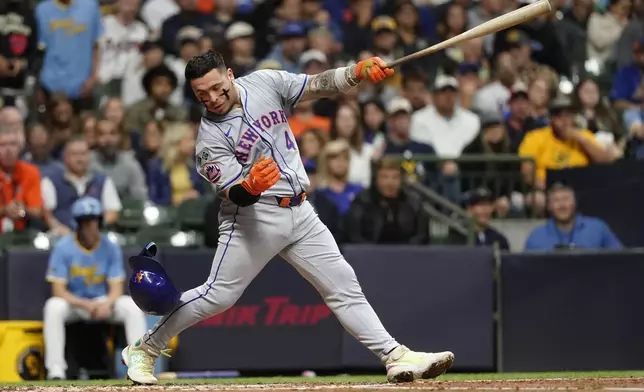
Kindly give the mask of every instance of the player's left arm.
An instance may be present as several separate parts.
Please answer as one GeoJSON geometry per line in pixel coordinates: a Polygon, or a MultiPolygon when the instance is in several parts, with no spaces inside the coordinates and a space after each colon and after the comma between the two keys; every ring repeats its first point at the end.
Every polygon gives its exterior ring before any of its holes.
{"type": "Polygon", "coordinates": [[[375,57],[350,66],[331,69],[315,75],[298,74],[274,70],[260,70],[249,74],[256,79],[257,86],[269,87],[271,91],[276,92],[284,106],[293,106],[303,100],[312,100],[324,97],[330,97],[340,93],[347,92],[358,85],[364,79],[376,83],[394,74],[394,70],[386,67],[386,64],[380,59],[375,57]]]}
{"type": "Polygon", "coordinates": [[[309,76],[306,80],[302,95],[299,100],[301,101],[312,100],[327,97],[346,92],[355,87],[364,80],[368,80],[373,83],[378,83],[394,74],[394,70],[387,67],[385,62],[378,57],[373,57],[369,59],[361,61],[354,65],[346,67],[342,67],[328,70],[318,74],[309,76]]]}

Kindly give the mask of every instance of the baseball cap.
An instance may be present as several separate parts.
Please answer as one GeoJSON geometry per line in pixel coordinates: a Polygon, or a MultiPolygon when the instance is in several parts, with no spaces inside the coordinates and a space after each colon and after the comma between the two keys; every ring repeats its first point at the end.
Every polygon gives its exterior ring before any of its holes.
{"type": "Polygon", "coordinates": [[[506,34],[506,41],[509,46],[520,46],[526,44],[530,44],[531,40],[529,36],[524,31],[517,29],[510,29],[506,34]]]}
{"type": "Polygon", "coordinates": [[[499,125],[503,124],[503,120],[499,115],[498,113],[486,113],[480,116],[481,125],[481,129],[485,129],[485,128],[497,125],[499,125]]]}
{"type": "Polygon", "coordinates": [[[378,16],[372,20],[371,25],[371,30],[375,32],[384,31],[382,30],[394,31],[397,29],[397,25],[395,21],[392,17],[388,16],[378,16]]]}
{"type": "Polygon", "coordinates": [[[299,60],[299,64],[304,67],[313,61],[316,61],[323,64],[327,64],[327,57],[322,51],[314,49],[310,49],[302,53],[299,60]]]}
{"type": "Polygon", "coordinates": [[[400,112],[404,112],[410,114],[413,112],[413,108],[410,102],[406,98],[400,97],[394,97],[388,104],[386,108],[387,114],[392,115],[400,112]]]}
{"type": "Polygon", "coordinates": [[[549,111],[551,115],[556,115],[566,110],[570,109],[572,105],[572,101],[566,96],[562,95],[557,97],[550,103],[549,107],[549,111]]]}
{"type": "Polygon", "coordinates": [[[482,203],[494,203],[494,197],[491,192],[491,191],[486,188],[478,188],[469,192],[467,199],[467,204],[470,206],[476,205],[482,203]]]}
{"type": "Polygon", "coordinates": [[[458,90],[459,85],[458,81],[455,77],[447,75],[441,75],[436,78],[433,88],[434,91],[443,91],[449,89],[458,90]]]}
{"type": "Polygon", "coordinates": [[[514,84],[510,90],[510,96],[508,100],[508,102],[512,102],[514,100],[518,98],[523,98],[528,99],[528,92],[526,87],[523,83],[519,82],[518,82],[514,84]]]}
{"type": "Polygon", "coordinates": [[[142,43],[140,47],[140,51],[141,53],[145,53],[150,50],[157,49],[162,49],[162,46],[160,42],[156,40],[147,40],[142,43]]]}
{"type": "Polygon", "coordinates": [[[253,36],[254,32],[254,28],[249,24],[245,22],[237,21],[239,22],[232,23],[227,29],[225,33],[225,40],[230,41],[239,38],[253,36]]]}
{"type": "Polygon", "coordinates": [[[293,23],[288,23],[282,27],[279,34],[280,38],[303,37],[307,34],[303,25],[299,23],[291,22],[293,23]]]}
{"type": "Polygon", "coordinates": [[[181,46],[182,45],[189,42],[198,42],[203,35],[202,30],[194,26],[185,26],[178,31],[176,38],[177,43],[181,46]]]}

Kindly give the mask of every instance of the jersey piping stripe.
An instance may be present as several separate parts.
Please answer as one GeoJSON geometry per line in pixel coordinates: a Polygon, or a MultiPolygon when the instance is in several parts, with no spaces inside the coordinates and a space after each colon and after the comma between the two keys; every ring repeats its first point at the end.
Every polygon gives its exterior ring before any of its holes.
{"type": "Polygon", "coordinates": [[[303,93],[307,83],[309,75],[306,75],[304,81],[300,90],[296,96],[294,97],[293,104],[294,105],[299,101],[303,93]]]}
{"type": "MultiPolygon", "coordinates": [[[[282,159],[287,169],[293,172],[300,188],[300,192],[306,191],[302,185],[297,176],[297,172],[291,168],[289,166],[277,145],[275,148],[282,159]]],[[[243,85],[239,85],[244,89],[245,95],[245,101],[243,110],[253,122],[257,122],[256,121],[247,110],[247,103],[248,93],[246,89],[243,85]]],[[[275,140],[269,132],[264,131],[273,142],[275,142],[275,140]]],[[[294,192],[294,196],[297,196],[298,193],[295,190],[293,186],[292,187],[294,192]]],[[[263,129],[260,127],[261,131],[263,129]]],[[[290,175],[287,176],[290,177],[290,175]]],[[[303,87],[302,90],[303,92],[303,87]]]]}
{"type": "Polygon", "coordinates": [[[239,179],[243,172],[243,168],[241,168],[240,172],[232,179],[228,182],[222,186],[222,190],[224,190],[226,189],[233,183],[237,180],[239,179]]]}
{"type": "MultiPolygon", "coordinates": [[[[222,186],[222,190],[224,190],[227,188],[240,177],[243,173],[243,167],[241,167],[240,172],[231,180],[222,186]]],[[[228,137],[232,126],[230,126],[227,133],[224,133],[222,128],[217,125],[213,120],[206,118],[208,121],[213,122],[216,127],[223,133],[228,137]]],[[[241,116],[237,116],[240,117],[241,119],[241,116]]]]}
{"type": "Polygon", "coordinates": [[[199,295],[191,300],[184,303],[179,306],[168,315],[165,318],[153,331],[149,333],[146,340],[146,344],[148,343],[153,335],[180,309],[184,306],[189,304],[199,299],[207,296],[209,291],[212,289],[213,285],[217,279],[218,273],[223,262],[228,249],[235,230],[236,218],[238,214],[240,206],[237,206],[236,210],[233,216],[233,221],[231,231],[223,252],[218,264],[215,274],[211,283],[209,283],[207,288],[204,293],[199,295]]]}

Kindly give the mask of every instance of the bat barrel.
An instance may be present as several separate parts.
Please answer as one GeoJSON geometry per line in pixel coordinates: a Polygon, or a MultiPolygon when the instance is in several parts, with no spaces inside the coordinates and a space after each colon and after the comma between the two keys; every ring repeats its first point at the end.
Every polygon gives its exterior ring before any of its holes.
{"type": "Polygon", "coordinates": [[[536,2],[495,18],[449,39],[427,48],[395,60],[387,64],[388,69],[423,57],[427,55],[455,45],[467,40],[478,38],[483,36],[507,29],[535,18],[551,11],[551,6],[548,0],[540,0],[536,2]]]}

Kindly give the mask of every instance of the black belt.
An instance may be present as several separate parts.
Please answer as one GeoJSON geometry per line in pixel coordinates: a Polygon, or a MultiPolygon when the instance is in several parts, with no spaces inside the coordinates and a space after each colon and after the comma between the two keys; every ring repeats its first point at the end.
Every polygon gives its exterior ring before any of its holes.
{"type": "Polygon", "coordinates": [[[303,192],[299,194],[299,195],[291,197],[276,197],[279,206],[284,208],[295,207],[300,205],[305,201],[307,196],[305,192],[303,192]]]}

